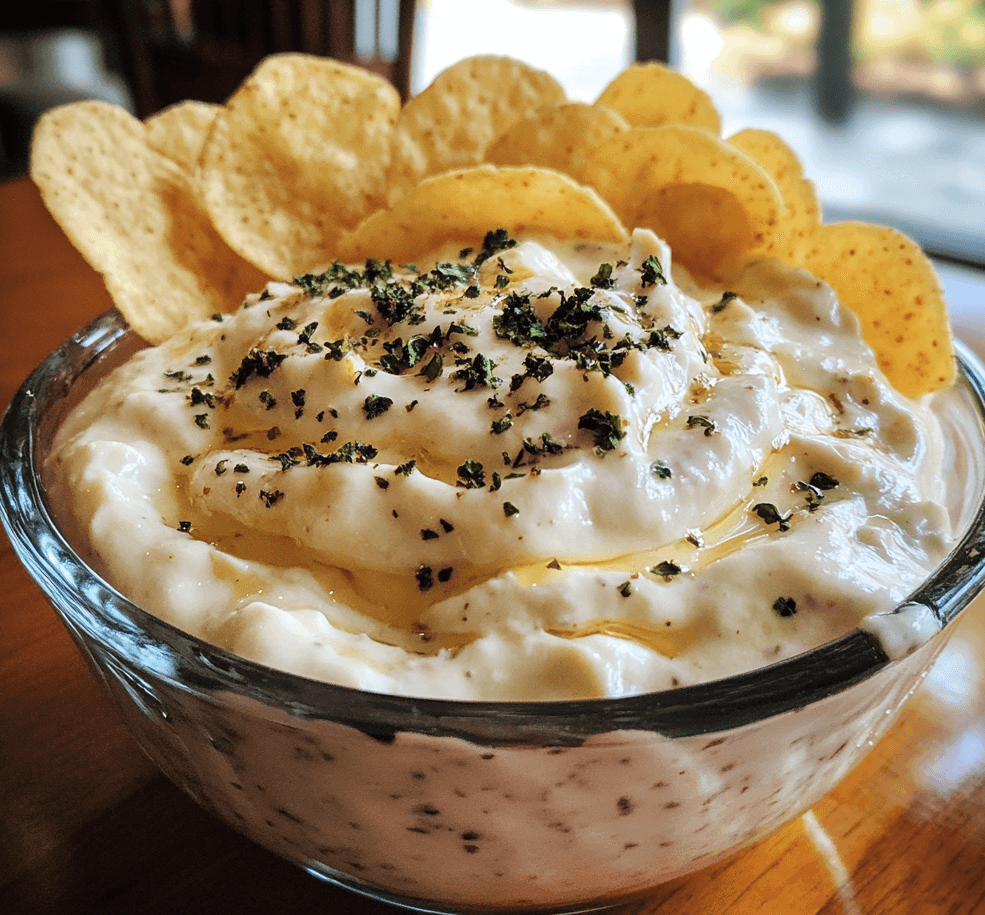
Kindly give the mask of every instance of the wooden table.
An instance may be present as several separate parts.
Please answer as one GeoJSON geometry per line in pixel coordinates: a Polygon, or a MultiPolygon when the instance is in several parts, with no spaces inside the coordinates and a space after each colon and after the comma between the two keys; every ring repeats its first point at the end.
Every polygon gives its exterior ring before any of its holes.
{"type": "MultiPolygon", "coordinates": [[[[0,549],[0,775],[0,912],[5,915],[182,913],[290,915],[303,912],[395,915],[396,910],[328,886],[255,846],[203,812],[161,776],[135,746],[83,666],[62,627],[3,539],[0,549]]],[[[846,780],[807,814],[755,847],[719,865],[660,887],[649,899],[617,910],[620,915],[705,915],[763,913],[786,915],[917,915],[985,912],[985,601],[966,611],[947,650],[904,712],[901,721],[846,780]]],[[[0,187],[0,303],[7,332],[0,361],[0,398],[5,405],[29,370],[65,337],[110,305],[99,279],[83,262],[45,212],[32,185],[22,179],[0,187]]]]}

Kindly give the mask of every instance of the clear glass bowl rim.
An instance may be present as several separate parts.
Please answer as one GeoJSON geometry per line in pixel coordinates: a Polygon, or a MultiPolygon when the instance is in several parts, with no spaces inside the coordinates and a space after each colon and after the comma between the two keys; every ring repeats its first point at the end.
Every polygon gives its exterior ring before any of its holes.
{"type": "MultiPolygon", "coordinates": [[[[120,594],[84,563],[54,523],[41,481],[38,444],[47,412],[81,376],[133,339],[120,313],[111,309],[59,346],[27,379],[12,400],[0,426],[0,516],[18,556],[78,642],[130,669],[146,672],[210,702],[222,701],[222,694],[243,697],[298,719],[339,721],[387,742],[401,731],[461,737],[487,745],[545,744],[575,746],[591,736],[619,730],[645,730],[676,738],[725,731],[803,707],[867,679],[892,662],[872,635],[860,630],[789,659],[743,674],[665,691],[602,699],[509,702],[431,699],[371,693],[279,671],[229,653],[161,621],[120,594]]],[[[929,607],[945,629],[985,585],[985,486],[968,530],[944,563],[896,609],[915,603],[929,607]]],[[[967,347],[957,342],[959,383],[975,408],[980,436],[985,443],[985,367],[967,347]]]]}

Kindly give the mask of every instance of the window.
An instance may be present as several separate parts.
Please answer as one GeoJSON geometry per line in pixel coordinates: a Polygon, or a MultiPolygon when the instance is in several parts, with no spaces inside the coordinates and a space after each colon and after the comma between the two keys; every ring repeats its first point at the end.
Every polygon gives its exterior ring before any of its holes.
{"type": "Polygon", "coordinates": [[[985,265],[985,4],[979,0],[795,0],[690,0],[677,18],[675,41],[680,68],[715,98],[729,130],[751,125],[775,130],[794,146],[819,189],[828,219],[859,218],[896,226],[938,255],[985,265]]]}
{"type": "Polygon", "coordinates": [[[461,0],[420,0],[414,39],[414,57],[411,84],[412,93],[420,92],[444,68],[464,57],[476,54],[506,54],[548,71],[560,82],[571,100],[593,101],[609,81],[634,59],[634,20],[630,0],[461,0]]]}

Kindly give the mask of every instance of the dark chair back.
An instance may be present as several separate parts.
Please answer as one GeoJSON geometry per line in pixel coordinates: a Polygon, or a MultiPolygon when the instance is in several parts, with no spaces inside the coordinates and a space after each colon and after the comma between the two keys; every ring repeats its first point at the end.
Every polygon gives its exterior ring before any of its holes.
{"type": "Polygon", "coordinates": [[[102,0],[107,27],[113,30],[120,64],[132,91],[137,115],[143,117],[185,98],[222,103],[265,55],[278,52],[298,51],[331,57],[341,61],[365,66],[391,80],[405,99],[408,95],[415,0],[165,0],[102,0]]]}

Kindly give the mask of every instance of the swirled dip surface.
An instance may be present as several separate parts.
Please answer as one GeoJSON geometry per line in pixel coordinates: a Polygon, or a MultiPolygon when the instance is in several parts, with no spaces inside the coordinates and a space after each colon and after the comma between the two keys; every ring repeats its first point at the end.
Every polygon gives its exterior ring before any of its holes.
{"type": "Polygon", "coordinates": [[[929,406],[898,395],[883,379],[851,313],[813,276],[769,262],[751,266],[733,290],[699,288],[671,264],[670,252],[652,233],[637,231],[628,250],[511,241],[491,232],[482,250],[405,268],[374,263],[271,285],[230,317],[197,325],[180,338],[141,351],[99,385],[63,425],[50,460],[55,503],[71,504],[95,567],[132,600],[184,629],[247,657],[304,675],[380,692],[459,698],[558,698],[624,694],[688,684],[761,666],[830,640],[898,602],[942,559],[953,538],[943,499],[941,435],[929,406]]]}

